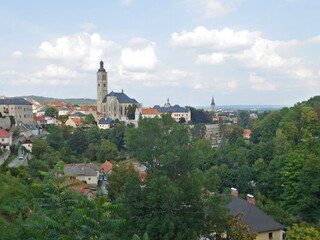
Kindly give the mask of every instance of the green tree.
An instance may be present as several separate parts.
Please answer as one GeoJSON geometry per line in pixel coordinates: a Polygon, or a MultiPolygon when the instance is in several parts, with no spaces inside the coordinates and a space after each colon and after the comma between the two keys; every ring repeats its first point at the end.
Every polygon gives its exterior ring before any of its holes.
{"type": "Polygon", "coordinates": [[[119,156],[119,152],[116,146],[111,142],[107,140],[102,140],[101,144],[97,147],[96,157],[98,161],[103,162],[107,161],[114,160],[119,156]]]}
{"type": "Polygon", "coordinates": [[[127,115],[128,119],[132,120],[135,119],[135,113],[137,106],[136,104],[132,104],[134,105],[129,105],[127,109],[127,115]]]}
{"type": "Polygon", "coordinates": [[[82,129],[77,128],[71,136],[69,140],[69,146],[72,147],[70,148],[76,152],[74,153],[80,154],[84,153],[86,150],[88,146],[88,142],[85,131],[82,129]]]}
{"type": "Polygon", "coordinates": [[[57,118],[59,116],[59,112],[58,109],[52,106],[48,106],[45,111],[45,116],[53,117],[57,118]]]}
{"type": "Polygon", "coordinates": [[[243,136],[243,128],[237,125],[233,124],[232,125],[228,125],[225,129],[224,134],[225,132],[224,139],[226,140],[231,144],[235,144],[238,138],[242,138],[243,136]]]}
{"type": "Polygon", "coordinates": [[[41,156],[49,150],[49,147],[47,141],[43,139],[40,138],[36,140],[33,143],[32,152],[33,156],[39,159],[41,156]]]}
{"type": "Polygon", "coordinates": [[[293,226],[288,228],[288,230],[286,234],[286,239],[289,240],[309,240],[320,239],[320,232],[316,229],[307,225],[308,224],[301,224],[301,226],[294,224],[293,226]]]}

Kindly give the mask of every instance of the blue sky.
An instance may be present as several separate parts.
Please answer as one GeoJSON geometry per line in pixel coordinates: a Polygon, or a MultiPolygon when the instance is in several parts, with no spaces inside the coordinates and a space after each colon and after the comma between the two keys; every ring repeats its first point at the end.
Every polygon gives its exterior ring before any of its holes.
{"type": "Polygon", "coordinates": [[[145,106],[162,105],[168,97],[172,104],[199,106],[209,105],[213,95],[217,105],[246,104],[266,104],[289,105],[305,100],[320,93],[320,31],[318,27],[319,17],[320,1],[316,0],[163,0],[122,0],[34,1],[5,1],[0,4],[0,95],[10,96],[33,95],[67,98],[79,97],[96,98],[96,74],[100,59],[104,60],[108,73],[109,91],[123,91],[131,97],[135,98],[145,106]]]}

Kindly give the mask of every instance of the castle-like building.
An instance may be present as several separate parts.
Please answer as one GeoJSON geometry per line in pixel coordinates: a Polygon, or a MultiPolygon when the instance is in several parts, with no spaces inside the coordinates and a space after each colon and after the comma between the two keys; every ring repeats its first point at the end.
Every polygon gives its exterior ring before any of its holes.
{"type": "Polygon", "coordinates": [[[104,118],[105,117],[110,118],[114,120],[116,119],[125,120],[127,116],[128,107],[134,105],[141,105],[134,99],[129,97],[123,92],[115,92],[111,91],[108,95],[108,78],[106,70],[104,68],[104,64],[102,60],[100,62],[100,67],[97,73],[97,112],[102,114],[104,118]]]}

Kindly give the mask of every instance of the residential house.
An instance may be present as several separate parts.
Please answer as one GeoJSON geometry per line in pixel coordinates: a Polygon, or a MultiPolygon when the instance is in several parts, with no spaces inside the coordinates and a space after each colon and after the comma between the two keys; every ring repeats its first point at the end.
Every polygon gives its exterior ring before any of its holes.
{"type": "Polygon", "coordinates": [[[29,152],[33,152],[32,151],[33,142],[29,139],[27,139],[23,142],[22,146],[26,148],[29,152]]]}
{"type": "Polygon", "coordinates": [[[101,174],[106,176],[110,174],[111,174],[113,166],[111,162],[107,161],[104,161],[106,162],[102,164],[100,168],[100,170],[101,174]]]}
{"type": "Polygon", "coordinates": [[[80,118],[70,118],[66,121],[65,125],[75,127],[73,128],[83,127],[83,123],[81,122],[80,118]]]}
{"type": "Polygon", "coordinates": [[[112,128],[114,123],[113,119],[105,117],[106,118],[101,118],[98,123],[99,130],[100,129],[107,129],[112,128]]]}
{"type": "Polygon", "coordinates": [[[32,103],[31,103],[26,100],[22,98],[3,98],[1,99],[0,100],[0,112],[2,116],[14,116],[16,124],[17,123],[28,124],[32,124],[33,122],[33,116],[32,103]]]}
{"type": "Polygon", "coordinates": [[[161,117],[161,113],[155,108],[142,108],[138,109],[137,107],[135,114],[135,120],[138,121],[139,119],[150,118],[154,118],[159,117],[159,118],[161,117]]]}
{"type": "Polygon", "coordinates": [[[67,113],[68,113],[70,109],[65,107],[61,107],[57,108],[58,110],[58,112],[59,116],[63,115],[67,115],[67,113]]]}
{"type": "Polygon", "coordinates": [[[12,133],[9,132],[2,128],[0,128],[0,148],[3,149],[9,149],[12,144],[12,133]]]}
{"type": "Polygon", "coordinates": [[[39,126],[47,124],[61,125],[62,122],[59,120],[53,117],[45,116],[34,116],[34,120],[36,121],[37,126],[39,126]]]}
{"type": "MultiPolygon", "coordinates": [[[[85,183],[83,183],[83,184],[75,186],[70,187],[69,189],[74,191],[78,191],[85,196],[90,200],[92,200],[94,199],[96,195],[95,194],[96,190],[95,190],[89,185],[85,183]]],[[[67,181],[68,186],[70,184],[82,182],[78,179],[70,179],[68,180],[67,181]]]]}
{"type": "Polygon", "coordinates": [[[47,106],[43,106],[37,110],[36,115],[37,116],[45,116],[45,112],[47,108],[47,106]]]}
{"type": "Polygon", "coordinates": [[[93,114],[91,115],[95,115],[97,111],[97,107],[95,106],[90,106],[84,105],[86,106],[82,106],[79,110],[78,108],[78,112],[80,112],[86,115],[93,114]]]}
{"type": "Polygon", "coordinates": [[[72,113],[69,117],[70,118],[78,118],[83,119],[87,116],[86,115],[80,112],[76,112],[72,113]]]}
{"type": "Polygon", "coordinates": [[[232,197],[231,201],[227,206],[230,214],[234,216],[238,216],[239,214],[243,214],[242,219],[243,224],[251,227],[249,231],[253,233],[257,233],[256,240],[265,240],[269,239],[276,240],[284,240],[284,234],[285,226],[277,222],[271,217],[261,210],[255,205],[255,201],[254,196],[247,194],[247,200],[241,199],[238,195],[237,189],[232,188],[232,197]]]}
{"type": "Polygon", "coordinates": [[[244,139],[249,140],[250,139],[251,131],[250,129],[244,129],[243,133],[243,137],[244,139]]]}
{"type": "Polygon", "coordinates": [[[67,164],[64,169],[64,174],[67,175],[71,175],[75,176],[75,178],[88,184],[92,186],[97,186],[98,182],[99,176],[100,167],[94,164],[88,163],[90,164],[84,163],[86,164],[67,164]]]}

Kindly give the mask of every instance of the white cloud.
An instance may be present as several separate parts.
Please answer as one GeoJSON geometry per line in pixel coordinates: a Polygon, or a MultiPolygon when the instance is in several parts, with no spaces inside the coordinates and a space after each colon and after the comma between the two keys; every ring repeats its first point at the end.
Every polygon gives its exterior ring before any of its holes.
{"type": "Polygon", "coordinates": [[[261,76],[257,76],[255,72],[251,72],[249,77],[249,81],[253,84],[251,84],[251,89],[258,91],[273,91],[277,89],[276,86],[276,84],[268,82],[262,77],[261,76]]]}
{"type": "Polygon", "coordinates": [[[206,64],[217,65],[232,62],[236,62],[248,68],[254,68],[274,70],[287,73],[289,69],[293,69],[304,64],[304,60],[298,57],[292,56],[292,50],[301,45],[303,43],[295,40],[287,41],[276,41],[267,39],[262,37],[260,32],[244,30],[238,31],[226,28],[221,30],[209,30],[204,27],[200,26],[190,32],[184,31],[180,33],[173,33],[171,36],[171,42],[174,47],[189,49],[196,54],[196,64],[206,64]]]}
{"type": "Polygon", "coordinates": [[[105,58],[108,54],[113,52],[119,49],[119,46],[115,42],[111,41],[103,40],[98,33],[91,34],[85,33],[76,34],[60,37],[52,41],[46,41],[40,44],[38,53],[35,55],[40,58],[57,60],[63,62],[67,62],[71,65],[75,65],[81,68],[81,69],[91,71],[97,68],[97,62],[101,59],[105,58]]]}
{"type": "Polygon", "coordinates": [[[183,31],[179,34],[180,33],[173,33],[171,36],[171,44],[175,47],[182,48],[203,49],[218,50],[216,51],[223,50],[228,51],[238,49],[245,49],[250,47],[260,38],[261,32],[252,32],[245,30],[239,31],[235,31],[231,29],[227,28],[222,29],[221,31],[217,30],[209,30],[202,26],[198,26],[191,32],[183,31]]]}
{"type": "Polygon", "coordinates": [[[69,69],[68,68],[52,64],[48,65],[47,65],[44,70],[36,73],[35,76],[39,78],[82,78],[86,75],[85,74],[81,74],[73,70],[69,69]]]}
{"type": "Polygon", "coordinates": [[[208,19],[212,18],[216,18],[224,16],[231,12],[235,10],[235,9],[230,3],[226,3],[220,0],[203,0],[202,3],[204,10],[204,14],[203,18],[208,19]]]}
{"type": "Polygon", "coordinates": [[[145,47],[141,49],[137,49],[137,50],[130,48],[126,48],[122,49],[121,54],[121,62],[123,66],[126,70],[137,71],[149,71],[154,70],[158,61],[155,51],[156,45],[155,47],[155,43],[151,42],[145,47]]]}
{"type": "Polygon", "coordinates": [[[15,58],[20,58],[24,55],[23,54],[21,51],[15,51],[12,53],[12,57],[15,58]]]}

